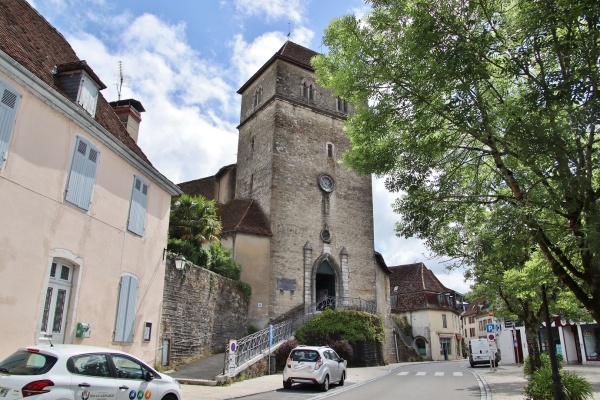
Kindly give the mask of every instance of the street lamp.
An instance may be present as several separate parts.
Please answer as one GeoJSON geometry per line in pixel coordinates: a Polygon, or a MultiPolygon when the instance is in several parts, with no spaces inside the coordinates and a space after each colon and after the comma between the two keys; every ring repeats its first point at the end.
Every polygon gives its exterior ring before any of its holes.
{"type": "Polygon", "coordinates": [[[186,262],[186,258],[182,255],[180,254],[176,256],[174,260],[175,264],[175,268],[178,270],[182,270],[184,267],[186,262]]]}

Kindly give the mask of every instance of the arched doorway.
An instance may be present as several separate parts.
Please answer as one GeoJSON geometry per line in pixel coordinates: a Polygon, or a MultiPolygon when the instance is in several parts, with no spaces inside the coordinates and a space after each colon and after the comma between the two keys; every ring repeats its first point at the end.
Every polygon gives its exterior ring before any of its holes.
{"type": "Polygon", "coordinates": [[[316,296],[315,298],[318,303],[328,297],[336,297],[336,276],[335,271],[327,260],[324,260],[318,265],[315,277],[315,292],[316,296]]]}

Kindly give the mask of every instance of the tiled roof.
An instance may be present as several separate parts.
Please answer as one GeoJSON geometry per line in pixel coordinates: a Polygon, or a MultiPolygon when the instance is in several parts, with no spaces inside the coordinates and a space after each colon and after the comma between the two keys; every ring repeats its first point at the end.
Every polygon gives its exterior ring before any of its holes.
{"type": "Polygon", "coordinates": [[[253,199],[237,199],[225,204],[219,206],[222,225],[222,233],[233,232],[231,231],[248,233],[260,235],[270,236],[271,232],[267,219],[259,205],[253,199]]]}
{"type": "Polygon", "coordinates": [[[484,298],[478,298],[468,305],[469,306],[463,315],[466,316],[475,316],[479,314],[480,314],[482,309],[486,309],[485,313],[487,313],[486,302],[484,298]]]}
{"type": "Polygon", "coordinates": [[[388,267],[392,272],[390,279],[390,285],[391,295],[397,299],[395,307],[393,304],[392,312],[402,312],[422,310],[427,309],[450,310],[457,312],[457,309],[446,300],[446,292],[455,299],[457,294],[452,290],[445,287],[429,269],[422,263],[417,263],[388,267]],[[441,300],[438,294],[441,294],[441,300]]]}
{"type": "Polygon", "coordinates": [[[276,54],[282,58],[292,62],[300,65],[310,70],[314,70],[310,62],[311,58],[319,54],[312,50],[302,46],[288,40],[280,49],[276,54]]]}
{"type": "MultiPolygon", "coordinates": [[[[55,29],[52,25],[24,0],[1,0],[0,5],[0,49],[52,88],[68,98],[56,79],[53,73],[54,68],[60,66],[64,68],[77,66],[92,72],[90,76],[104,86],[86,63],[79,59],[73,49],[60,32],[55,29]]],[[[129,134],[104,97],[99,93],[95,118],[98,123],[150,166],[150,161],[129,134]]]]}
{"type": "Polygon", "coordinates": [[[314,72],[314,68],[310,64],[310,59],[319,53],[290,41],[287,41],[246,83],[236,92],[240,94],[258,77],[274,62],[278,59],[284,60],[291,63],[314,72]]]}
{"type": "Polygon", "coordinates": [[[212,200],[216,198],[216,190],[217,180],[215,176],[212,176],[181,183],[177,185],[185,194],[192,196],[196,196],[200,195],[208,199],[212,200]]]}

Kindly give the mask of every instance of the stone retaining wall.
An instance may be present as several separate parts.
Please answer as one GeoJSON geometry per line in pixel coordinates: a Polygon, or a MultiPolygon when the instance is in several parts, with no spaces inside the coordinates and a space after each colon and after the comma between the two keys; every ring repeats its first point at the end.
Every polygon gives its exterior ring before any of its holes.
{"type": "Polygon", "coordinates": [[[177,365],[211,354],[223,352],[229,339],[237,339],[247,335],[246,317],[248,313],[248,305],[243,297],[243,292],[237,287],[237,282],[196,266],[187,266],[182,270],[177,270],[169,259],[166,264],[163,303],[162,326],[162,343],[168,348],[161,354],[168,354],[167,359],[161,362],[165,365],[177,365]]]}

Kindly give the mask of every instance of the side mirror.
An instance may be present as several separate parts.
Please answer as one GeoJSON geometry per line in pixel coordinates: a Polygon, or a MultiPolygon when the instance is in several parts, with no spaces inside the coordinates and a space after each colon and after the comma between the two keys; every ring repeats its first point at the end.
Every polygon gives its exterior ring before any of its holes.
{"type": "Polygon", "coordinates": [[[144,377],[144,380],[148,382],[153,380],[154,378],[153,374],[152,373],[148,371],[148,373],[147,371],[144,377]]]}

